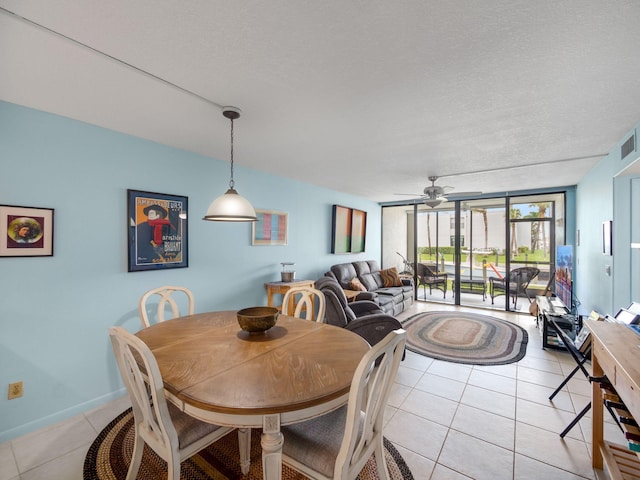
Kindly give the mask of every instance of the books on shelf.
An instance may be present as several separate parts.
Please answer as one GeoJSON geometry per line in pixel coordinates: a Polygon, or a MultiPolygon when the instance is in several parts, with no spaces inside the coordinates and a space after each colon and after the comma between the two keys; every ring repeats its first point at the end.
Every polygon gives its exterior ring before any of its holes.
{"type": "Polygon", "coordinates": [[[588,320],[599,321],[604,321],[605,319],[605,317],[598,312],[594,310],[593,309],[588,317],[588,320]]]}
{"type": "Polygon", "coordinates": [[[549,333],[547,336],[547,342],[545,342],[549,345],[558,346],[564,347],[565,345],[563,341],[557,334],[553,333],[549,333]]]}

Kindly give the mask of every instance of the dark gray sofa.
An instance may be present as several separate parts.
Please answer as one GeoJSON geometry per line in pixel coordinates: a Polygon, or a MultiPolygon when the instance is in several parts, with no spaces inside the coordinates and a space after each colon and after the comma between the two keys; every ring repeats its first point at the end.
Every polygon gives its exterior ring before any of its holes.
{"type": "Polygon", "coordinates": [[[345,289],[350,289],[349,284],[354,277],[357,277],[367,290],[357,296],[357,300],[371,300],[378,304],[384,313],[394,316],[402,312],[412,305],[414,300],[414,287],[412,279],[402,279],[402,286],[385,287],[380,273],[381,269],[377,261],[369,260],[332,265],[330,270],[325,275],[336,279],[341,286],[345,289]]]}
{"type": "Polygon", "coordinates": [[[326,302],[325,323],[347,329],[362,336],[372,347],[392,331],[403,327],[401,323],[389,314],[384,313],[376,303],[368,300],[357,300],[349,303],[342,288],[334,278],[325,276],[315,281],[315,288],[321,291],[325,297],[326,302]]]}

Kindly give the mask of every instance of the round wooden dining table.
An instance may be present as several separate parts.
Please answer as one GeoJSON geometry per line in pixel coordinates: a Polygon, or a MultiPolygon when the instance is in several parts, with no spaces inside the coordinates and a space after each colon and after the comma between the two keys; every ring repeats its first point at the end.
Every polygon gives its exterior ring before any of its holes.
{"type": "Polygon", "coordinates": [[[240,329],[234,311],[221,311],[180,317],[153,325],[135,334],[148,345],[157,360],[168,399],[186,413],[201,420],[219,425],[263,429],[261,441],[264,479],[280,480],[282,475],[282,446],[284,440],[279,426],[298,422],[330,412],[346,403],[352,379],[359,362],[370,347],[362,337],[342,328],[284,315],[280,315],[275,326],[261,334],[250,334],[240,329]]]}

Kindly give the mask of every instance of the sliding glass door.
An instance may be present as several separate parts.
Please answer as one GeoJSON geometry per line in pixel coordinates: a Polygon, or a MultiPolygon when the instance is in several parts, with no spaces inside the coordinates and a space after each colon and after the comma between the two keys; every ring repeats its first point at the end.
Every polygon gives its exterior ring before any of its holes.
{"type": "Polygon", "coordinates": [[[420,299],[453,303],[454,299],[452,288],[455,269],[455,202],[444,202],[434,209],[423,204],[417,205],[416,240],[417,249],[416,253],[417,265],[416,280],[418,288],[417,298],[420,299]]]}
{"type": "Polygon", "coordinates": [[[543,295],[553,276],[556,246],[559,239],[562,245],[564,241],[564,227],[560,236],[556,233],[556,225],[564,226],[564,204],[557,196],[527,197],[511,198],[509,206],[509,227],[508,270],[511,274],[509,278],[514,284],[510,285],[510,290],[517,289],[517,295],[513,295],[508,308],[514,310],[527,311],[530,303],[538,295],[543,295]]]}
{"type": "Polygon", "coordinates": [[[489,285],[490,278],[504,275],[505,267],[505,262],[503,254],[505,243],[505,199],[497,199],[485,199],[460,202],[459,220],[460,235],[459,268],[454,284],[454,291],[460,305],[504,309],[504,303],[490,302],[489,285]]]}
{"type": "Polygon", "coordinates": [[[544,292],[553,276],[556,245],[564,245],[564,193],[514,197],[503,197],[449,202],[445,202],[434,208],[422,204],[383,207],[382,218],[383,268],[394,266],[415,278],[418,300],[454,304],[492,309],[528,311],[529,300],[544,292]],[[532,272],[536,270],[535,276],[519,291],[511,278],[525,271],[532,272]]]}

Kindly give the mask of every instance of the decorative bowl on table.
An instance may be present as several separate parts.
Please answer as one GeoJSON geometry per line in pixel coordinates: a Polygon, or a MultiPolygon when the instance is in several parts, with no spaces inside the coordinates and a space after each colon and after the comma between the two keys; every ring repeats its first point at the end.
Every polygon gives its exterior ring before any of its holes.
{"type": "Polygon", "coordinates": [[[237,320],[242,330],[251,333],[261,333],[266,331],[275,325],[276,323],[279,312],[277,308],[260,306],[258,307],[251,307],[242,309],[237,312],[237,320]]]}

